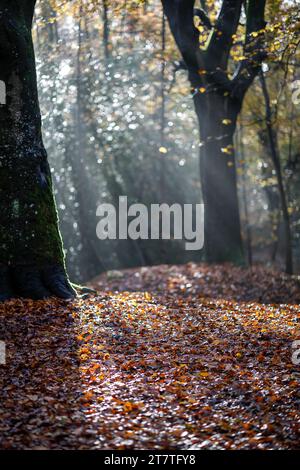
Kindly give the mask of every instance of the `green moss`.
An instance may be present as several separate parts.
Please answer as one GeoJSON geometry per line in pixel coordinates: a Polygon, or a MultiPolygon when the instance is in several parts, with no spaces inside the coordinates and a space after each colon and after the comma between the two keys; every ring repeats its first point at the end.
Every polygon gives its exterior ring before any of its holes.
{"type": "Polygon", "coordinates": [[[2,213],[0,228],[0,263],[16,265],[21,264],[34,264],[43,266],[49,264],[64,264],[64,257],[61,237],[58,226],[58,217],[54,199],[50,171],[44,173],[37,164],[25,156],[22,163],[16,159],[10,167],[0,166],[0,193],[2,213]]]}

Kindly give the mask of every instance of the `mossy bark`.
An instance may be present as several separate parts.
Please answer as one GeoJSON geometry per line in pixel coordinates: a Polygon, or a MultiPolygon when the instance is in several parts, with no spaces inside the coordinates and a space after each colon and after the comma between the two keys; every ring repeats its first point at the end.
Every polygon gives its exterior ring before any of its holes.
{"type": "Polygon", "coordinates": [[[1,209],[0,228],[0,263],[11,266],[24,265],[45,266],[51,264],[64,265],[64,257],[61,238],[58,226],[58,219],[47,156],[43,143],[41,129],[41,120],[38,97],[35,60],[31,29],[35,0],[2,0],[0,8],[0,80],[5,83],[7,103],[0,105],[0,205],[1,209]]]}

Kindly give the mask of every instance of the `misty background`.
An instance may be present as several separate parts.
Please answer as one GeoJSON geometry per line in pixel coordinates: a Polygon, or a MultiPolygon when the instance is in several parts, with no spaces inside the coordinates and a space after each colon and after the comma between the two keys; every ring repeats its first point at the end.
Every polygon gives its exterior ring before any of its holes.
{"type": "MultiPolygon", "coordinates": [[[[96,235],[96,226],[99,219],[96,215],[97,205],[108,202],[118,206],[119,196],[126,195],[129,203],[167,203],[194,204],[202,202],[199,169],[199,132],[186,72],[182,66],[179,54],[169,31],[158,0],[129,8],[109,7],[107,1],[87,11],[69,4],[62,4],[62,8],[54,8],[51,0],[42,0],[39,4],[34,27],[39,87],[45,142],[51,165],[61,229],[66,251],[68,272],[74,281],[85,281],[104,271],[136,266],[168,263],[175,264],[202,260],[202,252],[185,251],[185,241],[117,240],[100,241],[96,235]]],[[[247,263],[259,262],[283,268],[284,234],[276,178],[266,139],[265,113],[260,82],[256,80],[247,96],[236,137],[240,208],[247,263]]],[[[279,145],[281,164],[291,219],[294,270],[300,272],[300,162],[299,135],[300,105],[293,100],[293,83],[300,78],[299,57],[295,56],[286,67],[265,65],[264,69],[268,83],[272,110],[276,113],[275,130],[279,145]]]]}

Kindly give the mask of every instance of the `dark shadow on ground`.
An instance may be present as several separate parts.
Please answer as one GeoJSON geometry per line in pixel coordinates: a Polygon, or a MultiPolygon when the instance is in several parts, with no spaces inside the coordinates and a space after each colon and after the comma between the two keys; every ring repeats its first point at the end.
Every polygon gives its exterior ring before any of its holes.
{"type": "Polygon", "coordinates": [[[5,341],[7,350],[6,365],[0,365],[1,402],[0,407],[0,449],[68,449],[75,446],[80,449],[81,444],[78,434],[78,429],[82,430],[85,447],[87,443],[87,437],[82,429],[86,425],[86,419],[82,411],[81,397],[82,389],[78,367],[78,347],[74,322],[72,315],[72,305],[52,300],[35,302],[17,300],[0,305],[0,339],[5,341]]]}

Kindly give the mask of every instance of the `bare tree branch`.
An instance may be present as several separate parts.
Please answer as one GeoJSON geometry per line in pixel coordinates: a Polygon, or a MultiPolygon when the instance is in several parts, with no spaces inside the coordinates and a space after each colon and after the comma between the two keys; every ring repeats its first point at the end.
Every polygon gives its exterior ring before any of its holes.
{"type": "Polygon", "coordinates": [[[199,48],[199,32],[194,24],[194,8],[195,0],[162,0],[163,9],[166,15],[173,35],[183,58],[190,72],[192,71],[197,73],[199,68],[199,56],[201,52],[199,48]]]}
{"type": "Polygon", "coordinates": [[[245,93],[253,81],[260,71],[262,62],[266,55],[264,48],[264,29],[266,25],[264,16],[266,0],[248,0],[247,5],[247,15],[246,34],[244,46],[244,56],[247,58],[241,62],[234,76],[233,81],[235,85],[241,93],[245,93]]]}
{"type": "Polygon", "coordinates": [[[214,68],[218,67],[225,71],[227,68],[229,56],[233,41],[233,36],[236,32],[239,24],[243,0],[223,0],[222,6],[212,35],[209,44],[207,52],[210,58],[210,66],[214,68]]]}

